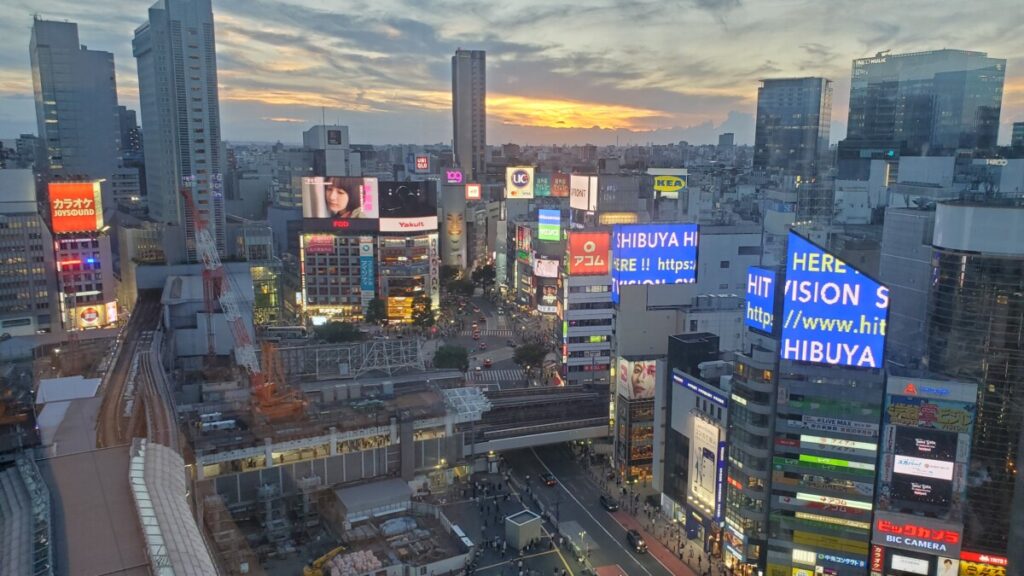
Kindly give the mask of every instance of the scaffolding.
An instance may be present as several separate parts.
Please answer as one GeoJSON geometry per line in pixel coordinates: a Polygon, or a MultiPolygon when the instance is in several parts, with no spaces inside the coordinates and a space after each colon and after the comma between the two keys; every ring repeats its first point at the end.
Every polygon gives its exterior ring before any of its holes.
{"type": "Polygon", "coordinates": [[[390,376],[403,371],[425,371],[418,339],[396,339],[314,346],[280,347],[279,352],[286,376],[290,379],[305,379],[356,378],[372,373],[382,373],[390,376]]]}

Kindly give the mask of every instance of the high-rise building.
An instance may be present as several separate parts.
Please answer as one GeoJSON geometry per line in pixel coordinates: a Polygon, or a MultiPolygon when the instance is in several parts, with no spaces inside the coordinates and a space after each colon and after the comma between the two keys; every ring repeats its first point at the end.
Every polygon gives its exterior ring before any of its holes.
{"type": "Polygon", "coordinates": [[[1024,122],[1014,122],[1012,125],[1012,130],[1010,143],[1012,148],[1017,149],[1024,149],[1024,122]]]}
{"type": "Polygon", "coordinates": [[[872,158],[925,155],[951,155],[961,149],[987,150],[996,147],[1006,59],[989,58],[987,53],[945,49],[933,51],[894,55],[883,53],[853,61],[847,137],[839,146],[839,178],[866,180],[866,164],[872,158]]]}
{"type": "Polygon", "coordinates": [[[39,140],[36,166],[46,180],[77,179],[109,179],[117,167],[120,154],[120,129],[113,54],[105,51],[90,50],[79,44],[77,24],[34,19],[30,42],[30,54],[39,140]]]}
{"type": "MultiPolygon", "coordinates": [[[[133,53],[137,60],[144,145],[146,152],[146,181],[150,217],[159,222],[173,225],[183,234],[186,259],[195,260],[192,218],[180,192],[181,186],[190,185],[201,218],[205,218],[222,255],[225,247],[225,215],[222,188],[221,141],[214,26],[210,0],[160,0],[150,8],[148,21],[135,30],[133,53]]],[[[170,227],[167,242],[179,241],[170,237],[170,227]]]]}
{"type": "Polygon", "coordinates": [[[142,138],[142,133],[138,124],[136,111],[123,106],[118,106],[118,113],[121,150],[123,156],[128,156],[141,155],[143,149],[142,138]]]}
{"type": "Polygon", "coordinates": [[[886,210],[881,248],[879,273],[881,281],[890,288],[892,296],[887,333],[887,362],[891,365],[909,368],[919,368],[925,353],[926,332],[933,251],[931,245],[934,225],[935,213],[934,209],[891,207],[886,210]]]}
{"type": "MultiPolygon", "coordinates": [[[[1019,464],[1024,415],[1024,346],[1020,337],[1024,314],[1024,203],[1009,199],[938,203],[935,216],[933,269],[928,312],[927,363],[929,371],[954,379],[977,382],[979,391],[964,518],[963,550],[1001,556],[1019,554],[1024,547],[1024,495],[1019,488],[1019,464]]],[[[1011,561],[1008,573],[1019,573],[1020,566],[1011,561]]]]}
{"type": "Polygon", "coordinates": [[[832,81],[822,78],[809,77],[763,80],[758,92],[757,116],[755,133],[754,168],[761,171],[772,171],[791,176],[799,176],[802,181],[814,181],[824,169],[828,161],[832,95],[832,81]]]}
{"type": "Polygon", "coordinates": [[[486,126],[486,52],[481,50],[466,50],[458,49],[452,59],[452,95],[455,161],[471,181],[482,178],[485,172],[486,126]]]}
{"type": "Polygon", "coordinates": [[[0,335],[29,336],[61,327],[56,295],[57,291],[52,237],[41,216],[36,201],[35,179],[31,169],[6,169],[0,171],[0,247],[6,256],[0,262],[0,301],[0,335]]]}

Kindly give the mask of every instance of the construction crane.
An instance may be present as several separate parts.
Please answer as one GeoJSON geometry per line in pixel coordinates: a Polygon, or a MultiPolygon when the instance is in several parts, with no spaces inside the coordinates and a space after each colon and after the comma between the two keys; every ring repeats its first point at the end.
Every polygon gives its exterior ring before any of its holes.
{"type": "MultiPolygon", "coordinates": [[[[225,273],[214,239],[208,228],[208,223],[198,209],[192,194],[190,184],[187,180],[181,191],[191,218],[194,230],[194,249],[203,266],[204,298],[208,314],[212,315],[214,298],[218,301],[232,334],[236,362],[245,369],[249,377],[252,396],[252,407],[257,416],[272,422],[301,418],[305,411],[306,403],[296,391],[279,388],[284,379],[276,349],[264,348],[264,362],[270,361],[273,369],[269,380],[261,370],[259,358],[249,332],[245,326],[242,312],[241,293],[231,276],[225,273]]],[[[211,326],[208,340],[211,353],[215,350],[211,326]]]]}

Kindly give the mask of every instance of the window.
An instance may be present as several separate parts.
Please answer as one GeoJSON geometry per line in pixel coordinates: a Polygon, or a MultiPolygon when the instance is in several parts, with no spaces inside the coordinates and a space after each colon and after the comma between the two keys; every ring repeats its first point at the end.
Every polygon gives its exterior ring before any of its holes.
{"type": "Polygon", "coordinates": [[[722,269],[726,269],[730,268],[730,261],[726,260],[722,260],[724,261],[720,261],[720,268],[722,269]]]}
{"type": "Polygon", "coordinates": [[[690,327],[689,331],[692,332],[697,332],[698,330],[698,321],[696,320],[690,320],[690,324],[689,322],[690,327]]]}

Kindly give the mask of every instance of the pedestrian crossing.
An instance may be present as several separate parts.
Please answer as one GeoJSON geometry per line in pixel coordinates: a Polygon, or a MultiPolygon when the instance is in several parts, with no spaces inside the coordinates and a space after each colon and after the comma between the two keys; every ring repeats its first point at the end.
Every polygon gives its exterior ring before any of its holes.
{"type": "Polygon", "coordinates": [[[525,371],[521,368],[509,369],[485,369],[478,372],[474,371],[470,372],[470,380],[476,382],[506,382],[525,381],[527,378],[525,371]]]}
{"type": "MultiPolygon", "coordinates": [[[[485,329],[480,331],[481,337],[504,337],[508,338],[513,336],[513,329],[492,329],[494,330],[485,329]]],[[[459,332],[459,336],[472,336],[474,331],[470,329],[471,330],[463,330],[459,332]]]]}

